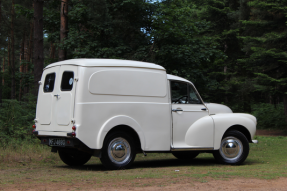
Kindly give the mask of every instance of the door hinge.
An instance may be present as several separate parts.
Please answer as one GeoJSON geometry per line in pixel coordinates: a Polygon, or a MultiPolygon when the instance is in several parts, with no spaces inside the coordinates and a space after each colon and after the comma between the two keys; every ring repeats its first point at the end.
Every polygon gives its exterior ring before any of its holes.
{"type": "Polygon", "coordinates": [[[79,78],[74,78],[75,81],[78,82],[79,78]]]}
{"type": "Polygon", "coordinates": [[[40,81],[38,81],[38,84],[41,85],[43,83],[40,81]]]}
{"type": "Polygon", "coordinates": [[[71,123],[75,124],[75,119],[71,119],[71,123]]]}

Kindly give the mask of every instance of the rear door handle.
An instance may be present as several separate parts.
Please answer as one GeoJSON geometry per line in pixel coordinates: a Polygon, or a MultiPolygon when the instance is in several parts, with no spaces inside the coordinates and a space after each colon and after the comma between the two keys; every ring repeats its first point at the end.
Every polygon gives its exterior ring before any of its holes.
{"type": "Polygon", "coordinates": [[[57,97],[57,99],[58,99],[60,95],[57,94],[53,96],[57,97]]]}
{"type": "Polygon", "coordinates": [[[202,108],[201,110],[206,111],[207,109],[206,108],[202,108]]]}
{"type": "Polygon", "coordinates": [[[172,112],[176,112],[181,111],[182,112],[184,110],[180,109],[172,109],[172,112]]]}

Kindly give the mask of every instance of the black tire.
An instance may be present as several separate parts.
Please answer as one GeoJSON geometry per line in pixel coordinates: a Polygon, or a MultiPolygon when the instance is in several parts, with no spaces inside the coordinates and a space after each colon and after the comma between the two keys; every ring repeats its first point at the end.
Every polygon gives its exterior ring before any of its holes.
{"type": "Polygon", "coordinates": [[[230,130],[225,133],[222,140],[220,145],[220,149],[216,151],[214,151],[213,155],[216,160],[220,163],[238,165],[244,162],[246,159],[249,153],[249,142],[243,133],[240,132],[235,130],[230,130]]]}
{"type": "Polygon", "coordinates": [[[130,167],[132,164],[135,158],[136,154],[135,144],[133,138],[128,134],[124,132],[122,132],[116,131],[118,132],[113,132],[106,137],[103,146],[100,160],[105,167],[112,170],[122,169],[126,169],[130,167]]]}
{"type": "Polygon", "coordinates": [[[178,151],[176,152],[172,152],[172,153],[176,158],[181,160],[184,161],[190,161],[195,158],[199,155],[199,152],[193,151],[178,151]]]}
{"type": "Polygon", "coordinates": [[[91,157],[91,154],[90,154],[76,150],[73,153],[73,150],[69,150],[67,151],[63,150],[59,150],[59,155],[62,161],[66,164],[70,166],[78,166],[83,165],[89,161],[91,157]]]}

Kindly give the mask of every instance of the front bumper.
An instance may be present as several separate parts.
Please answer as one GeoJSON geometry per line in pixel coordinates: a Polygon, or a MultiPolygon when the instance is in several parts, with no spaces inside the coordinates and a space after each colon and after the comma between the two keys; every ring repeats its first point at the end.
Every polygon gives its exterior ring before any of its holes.
{"type": "Polygon", "coordinates": [[[258,144],[258,140],[252,140],[252,143],[257,144],[258,144]]]}

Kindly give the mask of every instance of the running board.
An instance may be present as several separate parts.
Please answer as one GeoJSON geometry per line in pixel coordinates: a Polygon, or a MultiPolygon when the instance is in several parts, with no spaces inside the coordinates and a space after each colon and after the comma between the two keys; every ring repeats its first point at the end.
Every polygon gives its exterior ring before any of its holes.
{"type": "Polygon", "coordinates": [[[214,150],[214,148],[212,147],[199,147],[195,148],[171,148],[171,151],[203,151],[210,150],[214,150]]]}

